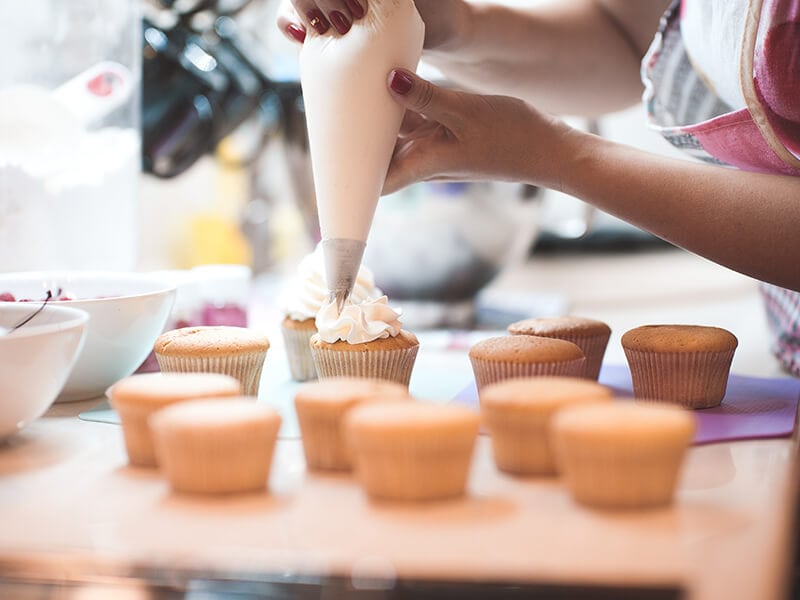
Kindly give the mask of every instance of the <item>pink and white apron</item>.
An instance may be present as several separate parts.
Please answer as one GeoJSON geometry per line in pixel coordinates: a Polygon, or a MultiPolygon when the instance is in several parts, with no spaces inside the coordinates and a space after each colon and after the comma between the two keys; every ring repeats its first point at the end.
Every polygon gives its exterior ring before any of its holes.
{"type": "MultiPolygon", "coordinates": [[[[658,32],[642,63],[642,78],[645,85],[644,101],[650,126],[660,132],[670,143],[703,161],[750,171],[800,177],[800,0],[676,0],[662,18],[658,32]]],[[[762,283],[769,324],[775,336],[774,351],[784,367],[800,376],[800,293],[762,283]]]]}

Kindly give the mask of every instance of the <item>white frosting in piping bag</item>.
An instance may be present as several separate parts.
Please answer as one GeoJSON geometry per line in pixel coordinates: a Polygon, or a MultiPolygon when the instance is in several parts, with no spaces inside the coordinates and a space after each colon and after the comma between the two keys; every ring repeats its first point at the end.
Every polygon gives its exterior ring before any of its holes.
{"type": "Polygon", "coordinates": [[[321,37],[310,27],[300,55],[301,77],[322,240],[341,238],[365,242],[386,174],[404,112],[392,99],[387,89],[387,78],[392,68],[399,67],[415,70],[421,54],[425,28],[412,0],[371,0],[365,17],[354,22],[350,31],[343,36],[329,32],[321,37]]]}
{"type": "MultiPolygon", "coordinates": [[[[329,296],[328,288],[324,273],[324,261],[321,246],[318,245],[314,252],[307,255],[299,264],[296,275],[288,284],[282,295],[282,304],[286,313],[291,319],[299,321],[315,318],[323,304],[327,303],[329,296]]],[[[359,270],[352,294],[350,299],[355,303],[359,303],[378,298],[384,294],[379,288],[375,286],[373,274],[367,267],[362,266],[359,270]]]]}
{"type": "Polygon", "coordinates": [[[339,315],[334,303],[326,303],[320,310],[316,319],[316,324],[321,340],[328,343],[334,343],[341,340],[351,344],[357,344],[397,336],[401,329],[401,324],[399,320],[399,313],[388,306],[388,300],[385,295],[377,299],[357,304],[347,303],[339,315]]]}

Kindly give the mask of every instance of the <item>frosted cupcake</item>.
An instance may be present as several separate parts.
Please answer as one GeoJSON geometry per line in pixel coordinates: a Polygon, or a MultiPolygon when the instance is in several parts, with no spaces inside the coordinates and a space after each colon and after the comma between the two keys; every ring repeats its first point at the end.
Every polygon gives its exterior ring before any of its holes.
{"type": "MultiPolygon", "coordinates": [[[[281,327],[292,379],[299,381],[305,381],[317,378],[317,374],[310,348],[310,339],[318,331],[314,320],[321,307],[327,302],[329,294],[324,272],[324,260],[321,245],[318,245],[314,252],[306,256],[299,265],[295,276],[289,283],[283,293],[282,302],[286,314],[281,327]]],[[[361,266],[350,297],[355,304],[378,298],[382,295],[381,290],[375,286],[373,274],[368,268],[361,266]]]]}
{"type": "Polygon", "coordinates": [[[468,352],[479,391],[486,385],[513,378],[549,375],[576,377],[580,377],[584,374],[585,358],[581,349],[575,344],[564,340],[528,335],[513,335],[489,338],[476,343],[468,352]]]}
{"type": "Polygon", "coordinates": [[[511,335],[534,335],[543,337],[556,338],[572,342],[579,346],[586,356],[585,372],[584,376],[589,379],[597,380],[611,332],[610,328],[606,323],[597,320],[573,316],[560,316],[527,319],[513,323],[507,329],[511,335]]]}
{"type": "Polygon", "coordinates": [[[720,404],[725,395],[730,368],[735,350],[738,344],[737,338],[727,330],[715,327],[688,325],[648,325],[629,330],[622,337],[621,341],[631,372],[634,396],[638,399],[668,402],[692,409],[710,408],[720,404]]]}
{"type": "Polygon", "coordinates": [[[250,396],[257,396],[264,361],[270,344],[266,336],[251,329],[241,327],[221,326],[197,326],[177,329],[165,332],[155,340],[154,351],[162,372],[201,372],[226,374],[234,377],[241,382],[243,394],[250,396]]]}
{"type": "Polygon", "coordinates": [[[312,336],[310,345],[314,361],[320,378],[348,376],[384,379],[397,382],[407,387],[409,382],[419,347],[419,343],[415,335],[402,329],[398,313],[389,307],[386,296],[358,304],[347,303],[339,314],[334,303],[327,303],[321,309],[316,318],[318,333],[312,336]]]}

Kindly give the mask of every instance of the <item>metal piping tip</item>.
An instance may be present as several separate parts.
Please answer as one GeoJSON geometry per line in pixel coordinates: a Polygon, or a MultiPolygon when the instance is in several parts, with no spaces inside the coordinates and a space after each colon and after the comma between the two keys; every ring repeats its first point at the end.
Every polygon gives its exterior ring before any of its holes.
{"type": "Polygon", "coordinates": [[[337,311],[337,315],[340,315],[349,296],[350,295],[342,291],[341,291],[339,292],[335,292],[334,297],[336,305],[337,311]]]}
{"type": "Polygon", "coordinates": [[[327,283],[332,297],[336,304],[338,314],[340,314],[354,287],[366,244],[362,241],[340,238],[323,240],[322,244],[325,266],[327,283]]]}

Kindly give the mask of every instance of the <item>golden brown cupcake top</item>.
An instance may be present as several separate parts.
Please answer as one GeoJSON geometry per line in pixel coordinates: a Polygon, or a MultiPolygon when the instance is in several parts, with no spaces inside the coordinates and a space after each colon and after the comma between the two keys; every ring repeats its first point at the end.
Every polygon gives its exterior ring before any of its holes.
{"type": "Polygon", "coordinates": [[[348,352],[366,352],[382,350],[392,350],[407,349],[420,344],[417,338],[413,333],[401,329],[397,336],[391,336],[386,338],[378,339],[369,342],[357,344],[351,344],[345,341],[338,341],[333,343],[323,342],[317,333],[311,339],[311,345],[317,348],[322,348],[348,352]]]}
{"type": "Polygon", "coordinates": [[[314,317],[312,318],[301,320],[292,319],[291,317],[287,316],[282,320],[282,326],[288,329],[297,330],[312,330],[316,331],[316,326],[314,317]]]}
{"type": "Polygon", "coordinates": [[[479,342],[472,346],[469,352],[469,357],[485,360],[518,363],[554,362],[580,359],[584,357],[582,350],[574,343],[559,339],[528,335],[512,335],[490,338],[479,342]]]}
{"type": "Polygon", "coordinates": [[[228,326],[192,326],[168,331],[160,335],[154,343],[154,350],[156,354],[175,356],[217,356],[262,351],[266,351],[270,345],[268,338],[264,335],[248,328],[228,326]]]}
{"type": "Polygon", "coordinates": [[[593,404],[570,407],[558,412],[554,418],[553,427],[561,434],[580,437],[584,441],[625,445],[627,441],[642,440],[649,440],[655,443],[668,440],[682,441],[688,444],[692,439],[696,426],[694,417],[689,411],[676,407],[660,405],[639,405],[627,403],[593,404]]]}
{"type": "Polygon", "coordinates": [[[739,340],[730,332],[719,327],[691,325],[646,325],[629,330],[622,336],[621,341],[624,348],[634,350],[664,352],[714,352],[735,350],[739,340]]]}
{"type": "Polygon", "coordinates": [[[569,335],[579,337],[584,337],[600,335],[610,335],[611,331],[610,327],[602,321],[576,316],[557,316],[526,319],[510,324],[507,329],[508,333],[515,335],[539,335],[547,337],[557,337],[561,335],[569,335]]]}
{"type": "Polygon", "coordinates": [[[212,373],[148,373],[132,375],[117,382],[109,389],[109,395],[113,404],[117,406],[133,406],[156,407],[182,400],[193,398],[224,397],[237,396],[241,394],[241,383],[236,379],[227,375],[212,373]]]}
{"type": "Polygon", "coordinates": [[[281,421],[279,414],[273,409],[265,405],[256,403],[252,397],[234,397],[222,402],[217,399],[208,399],[192,400],[171,405],[155,413],[150,419],[151,425],[173,431],[182,431],[221,430],[257,424],[269,425],[277,429],[281,421]]]}
{"type": "Polygon", "coordinates": [[[563,406],[598,401],[607,402],[613,399],[612,389],[593,381],[581,378],[549,376],[510,379],[489,385],[481,390],[480,397],[482,407],[495,408],[519,412],[540,411],[550,411],[563,406]]]}
{"type": "Polygon", "coordinates": [[[407,388],[401,384],[385,380],[368,378],[346,377],[335,377],[303,384],[298,388],[295,398],[295,403],[298,408],[325,410],[345,409],[355,404],[368,401],[399,400],[411,400],[407,388]]]}
{"type": "Polygon", "coordinates": [[[372,440],[384,444],[394,438],[411,439],[415,438],[447,440],[447,436],[477,436],[479,425],[479,417],[475,412],[459,406],[434,404],[422,402],[365,403],[352,409],[346,418],[346,426],[348,433],[357,433],[362,441],[372,440]]]}

